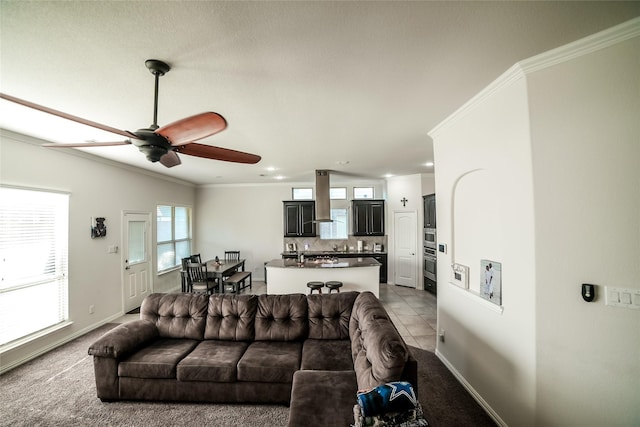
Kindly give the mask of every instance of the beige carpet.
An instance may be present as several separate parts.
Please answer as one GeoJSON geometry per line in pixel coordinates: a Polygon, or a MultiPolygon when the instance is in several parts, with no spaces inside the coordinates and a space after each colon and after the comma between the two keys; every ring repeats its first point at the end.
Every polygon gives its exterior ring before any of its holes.
{"type": "MultiPolygon", "coordinates": [[[[252,426],[286,426],[288,418],[288,407],[275,405],[243,405],[146,402],[117,402],[103,403],[96,396],[92,358],[86,354],[89,344],[116,324],[106,325],[0,376],[0,426],[176,426],[195,425],[223,427],[252,426]]],[[[419,364],[419,399],[432,426],[491,426],[495,425],[440,361],[430,352],[410,347],[419,364]]]]}

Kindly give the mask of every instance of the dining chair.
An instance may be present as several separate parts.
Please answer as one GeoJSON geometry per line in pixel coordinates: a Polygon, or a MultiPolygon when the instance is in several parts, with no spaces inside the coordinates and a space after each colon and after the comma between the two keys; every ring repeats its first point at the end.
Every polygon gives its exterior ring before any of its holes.
{"type": "MultiPolygon", "coordinates": [[[[224,254],[225,263],[229,263],[236,262],[240,260],[240,251],[225,251],[224,254]]],[[[230,277],[238,271],[238,270],[237,266],[235,269],[225,272],[226,273],[222,276],[223,281],[230,277]]]]}
{"type": "Polygon", "coordinates": [[[191,292],[212,294],[217,285],[216,281],[208,275],[206,263],[197,263],[189,262],[187,265],[187,270],[191,288],[191,292]]]}
{"type": "Polygon", "coordinates": [[[181,282],[182,292],[192,292],[192,288],[191,281],[189,276],[187,267],[189,263],[201,263],[201,254],[193,254],[188,257],[182,258],[181,261],[182,268],[180,272],[181,276],[181,282]]]}
{"type": "Polygon", "coordinates": [[[225,256],[225,261],[239,261],[240,259],[240,251],[226,251],[224,252],[225,256]]]}

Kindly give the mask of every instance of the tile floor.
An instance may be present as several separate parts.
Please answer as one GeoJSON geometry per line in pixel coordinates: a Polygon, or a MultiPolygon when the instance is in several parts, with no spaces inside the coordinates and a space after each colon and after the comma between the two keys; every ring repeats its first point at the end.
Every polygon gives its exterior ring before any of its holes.
{"type": "MultiPolygon", "coordinates": [[[[437,314],[436,297],[429,292],[400,286],[380,284],[380,298],[391,319],[407,344],[430,351],[434,352],[436,344],[436,322],[437,314]]],[[[241,293],[260,294],[266,293],[266,284],[261,281],[254,281],[251,290],[245,289],[241,293]]],[[[126,314],[113,322],[122,323],[139,318],[139,314],[126,314]]]]}

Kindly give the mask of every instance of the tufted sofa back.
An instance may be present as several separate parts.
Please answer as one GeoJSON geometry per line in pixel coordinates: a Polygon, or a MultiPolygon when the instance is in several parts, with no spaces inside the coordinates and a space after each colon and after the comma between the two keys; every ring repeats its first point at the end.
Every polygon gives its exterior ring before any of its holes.
{"type": "Polygon", "coordinates": [[[363,292],[358,295],[353,305],[349,328],[354,368],[356,373],[358,389],[362,390],[371,388],[383,383],[401,380],[406,374],[405,370],[410,354],[403,340],[378,299],[370,292],[363,292]]]}
{"type": "Polygon", "coordinates": [[[156,326],[160,337],[167,338],[181,338],[201,340],[204,338],[204,334],[209,296],[204,294],[166,294],[156,293],[148,296],[143,300],[140,311],[140,319],[152,321],[156,326]]]}
{"type": "Polygon", "coordinates": [[[315,294],[307,296],[308,308],[309,338],[314,339],[349,339],[349,326],[353,304],[359,292],[344,292],[326,295],[315,294]]]}
{"type": "Polygon", "coordinates": [[[255,340],[260,341],[300,341],[306,339],[308,334],[308,312],[307,297],[303,294],[290,294],[286,295],[259,295],[257,311],[255,319],[255,340]]]}
{"type": "Polygon", "coordinates": [[[209,296],[208,310],[204,335],[204,339],[212,339],[232,341],[252,341],[255,336],[255,319],[258,302],[258,297],[255,295],[241,295],[217,294],[209,296]]]}

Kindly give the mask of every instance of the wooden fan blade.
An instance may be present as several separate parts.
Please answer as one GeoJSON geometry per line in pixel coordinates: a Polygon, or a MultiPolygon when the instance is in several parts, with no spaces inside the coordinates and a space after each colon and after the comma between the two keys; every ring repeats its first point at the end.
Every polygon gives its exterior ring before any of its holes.
{"type": "Polygon", "coordinates": [[[170,168],[181,164],[181,161],[176,152],[172,150],[170,150],[164,155],[160,158],[159,162],[165,166],[165,167],[170,168]]]}
{"type": "Polygon", "coordinates": [[[227,121],[220,115],[213,112],[206,112],[194,116],[188,117],[161,127],[154,132],[164,137],[174,146],[179,146],[187,144],[215,134],[227,128],[227,121]]]}
{"type": "Polygon", "coordinates": [[[141,139],[140,137],[128,131],[114,128],[109,126],[85,119],[50,108],[2,93],[0,93],[0,98],[16,103],[20,105],[47,113],[69,120],[108,132],[124,136],[128,138],[141,139]]]}
{"type": "Polygon", "coordinates": [[[229,149],[196,143],[193,143],[176,148],[176,150],[180,153],[198,157],[231,162],[254,164],[261,160],[261,156],[229,149]]]}
{"type": "Polygon", "coordinates": [[[42,144],[43,147],[52,148],[85,148],[105,146],[115,146],[128,145],[133,143],[128,140],[123,141],[99,142],[73,143],[52,143],[42,144]]]}

